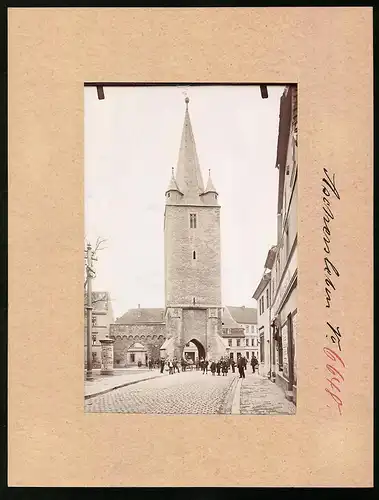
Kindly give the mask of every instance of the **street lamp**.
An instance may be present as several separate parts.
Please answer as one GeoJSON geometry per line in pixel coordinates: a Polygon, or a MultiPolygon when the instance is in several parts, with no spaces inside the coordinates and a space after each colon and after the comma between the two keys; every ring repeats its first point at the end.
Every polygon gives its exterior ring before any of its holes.
{"type": "Polygon", "coordinates": [[[87,366],[86,379],[90,381],[93,380],[92,367],[92,308],[92,272],[93,274],[92,265],[92,249],[90,243],[88,243],[87,248],[87,303],[86,307],[87,313],[87,366]]]}

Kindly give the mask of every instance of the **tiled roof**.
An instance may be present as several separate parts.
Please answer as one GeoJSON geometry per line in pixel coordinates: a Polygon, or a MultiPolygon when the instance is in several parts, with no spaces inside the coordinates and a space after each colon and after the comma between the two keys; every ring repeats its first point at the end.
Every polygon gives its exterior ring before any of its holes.
{"type": "MultiPolygon", "coordinates": [[[[124,315],[117,319],[115,323],[128,325],[142,323],[140,324],[153,323],[158,323],[165,324],[165,319],[164,314],[166,309],[162,308],[137,308],[135,309],[129,309],[124,315]]],[[[223,328],[237,328],[242,324],[257,324],[257,311],[253,308],[227,306],[222,316],[223,328]]]]}
{"type": "Polygon", "coordinates": [[[180,190],[175,179],[174,172],[173,170],[170,182],[168,187],[166,191],[166,193],[170,191],[176,191],[180,192],[180,190]]]}
{"type": "Polygon", "coordinates": [[[262,292],[266,287],[271,278],[271,272],[269,272],[264,275],[263,276],[255,291],[253,295],[253,298],[257,301],[262,292]]]}
{"type": "Polygon", "coordinates": [[[209,192],[213,193],[212,192],[217,194],[217,192],[212,181],[210,171],[209,169],[209,175],[206,188],[204,192],[204,194],[209,192]]]}
{"type": "Polygon", "coordinates": [[[142,323],[159,323],[164,324],[165,320],[164,316],[165,310],[164,308],[138,308],[134,309],[130,309],[122,316],[116,320],[115,324],[123,324],[128,325],[142,323]]]}
{"type": "Polygon", "coordinates": [[[224,310],[222,316],[222,327],[225,328],[231,329],[232,328],[239,328],[240,326],[233,318],[228,310],[228,308],[224,308],[224,310]]]}
{"type": "Polygon", "coordinates": [[[254,308],[249,308],[242,306],[240,307],[226,306],[230,314],[235,321],[240,324],[257,324],[257,310],[254,308]]]}
{"type": "Polygon", "coordinates": [[[137,342],[138,343],[134,343],[128,350],[129,351],[146,351],[146,349],[142,344],[137,342]]]}
{"type": "Polygon", "coordinates": [[[204,187],[202,175],[200,170],[199,161],[196,149],[195,141],[190,118],[188,108],[189,99],[186,99],[186,108],[178,160],[176,174],[176,183],[178,186],[180,191],[184,196],[182,202],[185,203],[199,203],[199,195],[204,192],[204,187]]]}

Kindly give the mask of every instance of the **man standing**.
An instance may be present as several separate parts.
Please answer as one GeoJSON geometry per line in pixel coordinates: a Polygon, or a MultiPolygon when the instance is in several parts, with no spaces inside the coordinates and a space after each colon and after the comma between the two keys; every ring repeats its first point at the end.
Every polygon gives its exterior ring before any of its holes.
{"type": "Polygon", "coordinates": [[[231,359],[231,362],[232,372],[235,373],[235,366],[236,364],[234,360],[235,359],[231,359]]]}
{"type": "Polygon", "coordinates": [[[220,376],[221,370],[221,360],[218,360],[216,364],[217,375],[220,376]]]}
{"type": "Polygon", "coordinates": [[[208,360],[204,360],[203,365],[203,374],[207,374],[208,370],[208,360]]]}
{"type": "Polygon", "coordinates": [[[256,358],[254,352],[252,355],[251,364],[253,372],[254,374],[255,372],[255,370],[258,366],[258,359],[256,358]]]}
{"type": "Polygon", "coordinates": [[[165,360],[163,359],[161,359],[160,362],[160,373],[163,373],[165,364],[165,360]]]}
{"type": "Polygon", "coordinates": [[[241,378],[245,378],[245,366],[246,366],[244,358],[241,357],[243,356],[240,356],[237,361],[237,366],[239,371],[240,377],[241,378]]]}
{"type": "Polygon", "coordinates": [[[175,374],[176,370],[179,374],[180,373],[178,361],[176,357],[174,357],[173,362],[173,371],[175,374]]]}

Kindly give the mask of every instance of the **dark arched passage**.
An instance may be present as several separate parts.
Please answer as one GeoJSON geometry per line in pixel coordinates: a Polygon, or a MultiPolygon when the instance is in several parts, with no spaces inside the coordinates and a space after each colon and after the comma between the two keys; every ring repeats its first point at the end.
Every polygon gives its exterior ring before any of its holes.
{"type": "Polygon", "coordinates": [[[197,348],[198,352],[198,358],[201,359],[205,359],[205,349],[201,342],[195,339],[192,339],[188,342],[192,342],[197,348]]]}

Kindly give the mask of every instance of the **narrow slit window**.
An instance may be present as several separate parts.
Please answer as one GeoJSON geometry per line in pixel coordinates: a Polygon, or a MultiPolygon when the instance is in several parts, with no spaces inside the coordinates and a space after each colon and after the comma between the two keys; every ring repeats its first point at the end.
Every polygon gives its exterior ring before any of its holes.
{"type": "Polygon", "coordinates": [[[195,261],[196,257],[196,251],[193,251],[193,258],[195,261]]]}
{"type": "Polygon", "coordinates": [[[196,214],[190,214],[190,228],[195,228],[197,227],[197,223],[196,214]]]}

